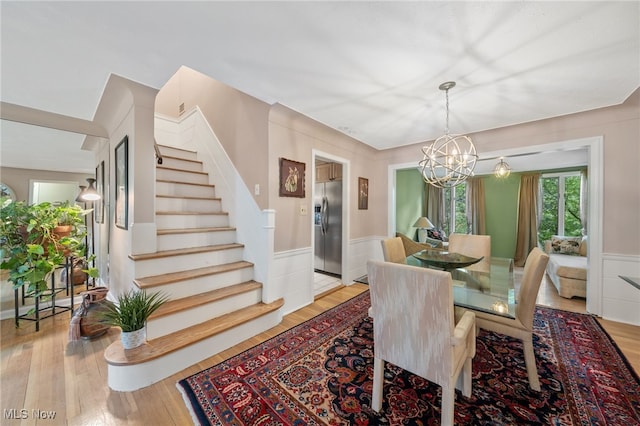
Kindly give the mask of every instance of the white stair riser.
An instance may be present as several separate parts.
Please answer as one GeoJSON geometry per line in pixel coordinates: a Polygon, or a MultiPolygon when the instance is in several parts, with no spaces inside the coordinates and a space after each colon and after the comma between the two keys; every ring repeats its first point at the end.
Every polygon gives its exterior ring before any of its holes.
{"type": "Polygon", "coordinates": [[[178,182],[192,183],[203,184],[208,184],[208,175],[201,173],[196,173],[179,170],[167,169],[161,168],[157,168],[156,173],[156,178],[162,180],[166,180],[178,182]]]}
{"type": "Polygon", "coordinates": [[[159,195],[173,196],[194,197],[203,197],[201,198],[215,197],[215,190],[214,186],[206,185],[207,186],[199,185],[186,184],[171,182],[156,182],[156,194],[159,195]]]}
{"type": "MultiPolygon", "coordinates": [[[[163,157],[165,156],[169,156],[181,158],[189,160],[197,160],[197,153],[194,151],[188,151],[176,148],[169,146],[163,146],[159,148],[163,157]]],[[[164,157],[163,159],[163,166],[164,164],[164,157]]]]}
{"type": "Polygon", "coordinates": [[[156,211],[189,212],[219,213],[222,209],[221,204],[221,200],[217,199],[204,199],[182,198],[178,198],[156,197],[156,211]]]}
{"type": "Polygon", "coordinates": [[[195,325],[231,312],[251,306],[261,302],[261,289],[258,288],[252,291],[239,294],[219,300],[187,310],[164,316],[150,320],[147,324],[147,339],[154,339],[195,325]]]}
{"type": "Polygon", "coordinates": [[[161,291],[167,294],[171,300],[178,299],[195,295],[205,292],[220,289],[243,282],[249,281],[253,279],[254,274],[252,266],[240,269],[191,279],[159,286],[152,287],[147,291],[154,292],[161,291]]]}
{"type": "Polygon", "coordinates": [[[191,215],[169,214],[162,214],[160,215],[156,215],[156,225],[157,229],[184,229],[210,227],[224,227],[229,226],[229,219],[227,214],[203,214],[191,215]]]}
{"type": "Polygon", "coordinates": [[[223,244],[230,244],[236,242],[236,234],[234,230],[227,231],[216,231],[192,233],[158,235],[157,240],[157,250],[162,251],[185,248],[200,247],[223,244]]]}
{"type": "Polygon", "coordinates": [[[201,162],[196,161],[192,161],[184,159],[169,157],[164,157],[163,160],[162,166],[170,168],[180,169],[186,171],[203,172],[203,166],[201,162]]]}
{"type": "Polygon", "coordinates": [[[243,248],[237,248],[184,255],[141,260],[137,260],[134,264],[135,272],[134,276],[138,278],[147,277],[182,271],[196,269],[211,266],[216,266],[241,261],[243,256],[243,248]]]}
{"type": "Polygon", "coordinates": [[[281,320],[280,310],[277,310],[268,314],[247,322],[234,328],[206,339],[145,363],[122,366],[108,364],[108,384],[111,389],[117,391],[133,391],[148,386],[174,374],[209,357],[238,344],[279,324],[281,320]]]}

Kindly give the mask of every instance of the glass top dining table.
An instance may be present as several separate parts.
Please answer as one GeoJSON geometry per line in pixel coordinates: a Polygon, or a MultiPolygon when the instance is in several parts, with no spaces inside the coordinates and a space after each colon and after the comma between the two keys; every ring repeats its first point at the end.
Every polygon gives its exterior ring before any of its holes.
{"type": "MultiPolygon", "coordinates": [[[[514,280],[513,259],[496,257],[491,257],[489,264],[483,271],[472,268],[458,268],[449,270],[452,276],[454,305],[461,307],[503,316],[510,318],[515,318],[515,293],[514,280]]],[[[414,255],[410,255],[406,260],[407,264],[422,267],[430,267],[430,265],[414,255]]]]}

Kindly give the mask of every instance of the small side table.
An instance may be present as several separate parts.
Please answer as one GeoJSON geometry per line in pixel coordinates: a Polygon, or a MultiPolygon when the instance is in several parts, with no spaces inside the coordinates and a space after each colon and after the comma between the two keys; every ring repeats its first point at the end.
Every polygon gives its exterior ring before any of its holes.
{"type": "Polygon", "coordinates": [[[31,311],[21,315],[19,313],[19,292],[18,288],[14,289],[15,315],[15,326],[18,327],[21,319],[36,322],[36,332],[39,331],[39,324],[41,319],[47,318],[69,310],[73,315],[74,303],[74,296],[73,279],[71,279],[72,259],[67,257],[63,266],[66,270],[66,282],[64,287],[56,286],[54,274],[52,274],[50,288],[38,294],[25,294],[23,288],[22,301],[23,305],[25,298],[34,298],[34,302],[35,306],[32,313],[31,311]],[[65,291],[70,294],[70,305],[66,306],[56,305],[56,295],[65,291]],[[40,307],[41,298],[49,297],[52,305],[44,307],[40,307]],[[40,313],[47,310],[51,310],[49,314],[41,316],[40,313]]]}

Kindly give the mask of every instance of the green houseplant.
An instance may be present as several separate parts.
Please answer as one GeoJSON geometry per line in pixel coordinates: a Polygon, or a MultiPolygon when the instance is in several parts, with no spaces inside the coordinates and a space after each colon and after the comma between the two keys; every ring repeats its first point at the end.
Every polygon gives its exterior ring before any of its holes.
{"type": "Polygon", "coordinates": [[[145,326],[149,316],[159,308],[168,300],[168,296],[162,292],[148,293],[143,290],[138,290],[132,289],[127,292],[120,295],[117,299],[117,303],[109,301],[105,302],[104,310],[101,315],[101,321],[106,324],[122,328],[121,339],[124,349],[131,349],[140,345],[146,340],[145,326]]]}
{"type": "MultiPolygon", "coordinates": [[[[85,254],[84,238],[86,235],[86,228],[84,224],[84,216],[91,210],[84,210],[78,206],[67,203],[57,205],[47,202],[30,205],[23,201],[13,201],[2,197],[0,213],[0,269],[8,270],[8,281],[12,283],[15,289],[25,286],[26,293],[32,295],[40,295],[48,289],[47,280],[56,267],[64,262],[66,255],[81,259],[85,254]]],[[[92,277],[97,277],[98,269],[92,268],[85,271],[92,277]]]]}

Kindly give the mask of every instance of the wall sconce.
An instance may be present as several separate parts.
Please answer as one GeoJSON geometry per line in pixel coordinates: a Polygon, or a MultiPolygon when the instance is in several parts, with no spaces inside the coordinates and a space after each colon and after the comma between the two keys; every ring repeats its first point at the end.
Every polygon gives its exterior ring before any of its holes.
{"type": "Polygon", "coordinates": [[[94,184],[96,180],[93,178],[88,178],[86,179],[89,184],[89,186],[84,190],[84,194],[81,193],[81,196],[82,200],[87,201],[94,201],[98,200],[102,197],[101,196],[97,191],[94,184]]]}
{"type": "Polygon", "coordinates": [[[509,176],[511,172],[511,168],[505,161],[504,163],[503,157],[500,157],[500,162],[495,166],[494,171],[494,175],[498,178],[505,178],[509,176]]]}

